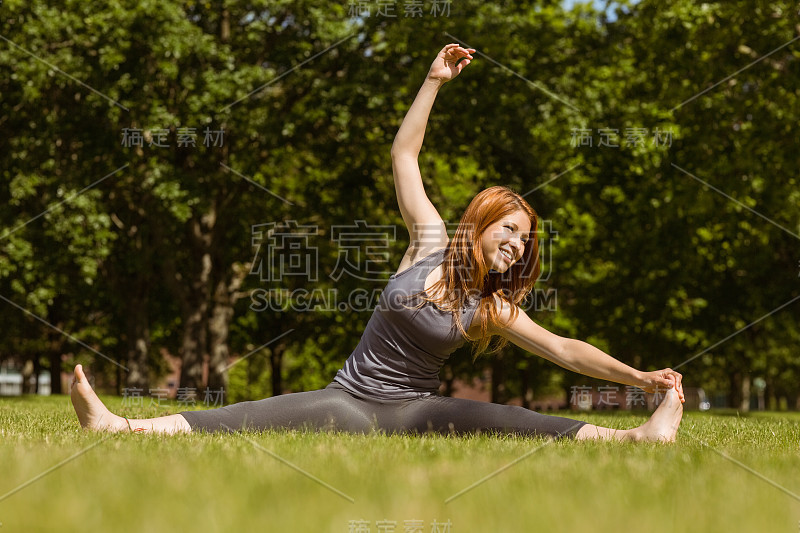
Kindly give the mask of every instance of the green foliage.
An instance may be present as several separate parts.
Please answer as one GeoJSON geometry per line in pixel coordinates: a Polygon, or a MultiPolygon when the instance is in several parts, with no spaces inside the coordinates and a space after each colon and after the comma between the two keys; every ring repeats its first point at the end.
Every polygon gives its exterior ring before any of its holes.
{"type": "MultiPolygon", "coordinates": [[[[789,301],[798,291],[799,192],[794,127],[798,122],[800,75],[796,42],[756,62],[795,36],[796,15],[779,5],[642,1],[622,7],[613,23],[586,4],[565,13],[558,2],[454,2],[451,17],[350,17],[347,5],[297,0],[216,3],[94,0],[57,6],[11,0],[4,3],[0,34],[61,71],[3,41],[0,51],[0,169],[0,294],[118,361],[147,333],[151,373],[161,373],[160,348],[181,354],[208,324],[191,329],[192,310],[211,316],[217,286],[227,286],[258,257],[251,241],[252,225],[291,220],[317,227],[318,280],[265,281],[253,274],[228,293],[233,311],[225,344],[236,355],[293,329],[280,348],[231,371],[231,397],[254,398],[269,392],[268,358],[281,354],[285,389],[305,390],[326,384],[353,348],[370,314],[366,311],[253,311],[248,295],[253,289],[336,289],[341,296],[382,287],[383,281],[331,276],[342,251],[332,239],[336,225],[399,225],[384,257],[387,274],[394,271],[407,244],[394,196],[389,148],[436,51],[454,35],[481,51],[467,71],[440,91],[419,161],[429,196],[447,222],[456,223],[472,196],[485,187],[504,183],[524,194],[555,233],[541,290],[557,290],[557,311],[533,311],[534,319],[560,334],[589,340],[625,362],[646,369],[677,365],[789,301]],[[121,146],[123,128],[168,130],[169,148],[121,146]],[[625,128],[672,131],[671,146],[625,144],[625,128]],[[597,146],[600,127],[620,130],[620,148],[597,146]],[[197,147],[177,147],[177,128],[197,128],[197,147]],[[225,129],[224,146],[201,144],[204,128],[225,129]],[[595,131],[593,147],[571,143],[576,127],[595,131]],[[704,186],[701,179],[736,199],[737,203],[704,186]]],[[[765,377],[770,395],[793,405],[800,362],[795,305],[766,318],[683,367],[688,383],[730,393],[749,375],[765,377]]],[[[0,356],[25,360],[42,353],[88,357],[91,352],[2,301],[0,356]]],[[[512,348],[501,357],[509,396],[519,392],[518,373],[527,368],[538,391],[569,382],[560,371],[512,348]]],[[[472,364],[460,353],[448,369],[467,380],[485,371],[489,361],[472,364]]],[[[95,357],[97,371],[119,387],[118,367],[95,357]]]]}
{"type": "Polygon", "coordinates": [[[262,354],[254,354],[254,355],[232,366],[228,372],[229,379],[228,383],[226,403],[234,403],[257,400],[272,396],[269,375],[268,359],[262,354]]]}

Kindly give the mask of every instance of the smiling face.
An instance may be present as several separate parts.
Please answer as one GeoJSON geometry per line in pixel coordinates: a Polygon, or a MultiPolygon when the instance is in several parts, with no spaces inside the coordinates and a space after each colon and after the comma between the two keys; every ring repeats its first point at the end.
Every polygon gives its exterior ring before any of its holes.
{"type": "Polygon", "coordinates": [[[505,272],[522,257],[531,229],[531,223],[527,214],[520,209],[508,215],[504,216],[485,230],[481,238],[482,251],[485,263],[489,268],[501,273],[505,272]]]}

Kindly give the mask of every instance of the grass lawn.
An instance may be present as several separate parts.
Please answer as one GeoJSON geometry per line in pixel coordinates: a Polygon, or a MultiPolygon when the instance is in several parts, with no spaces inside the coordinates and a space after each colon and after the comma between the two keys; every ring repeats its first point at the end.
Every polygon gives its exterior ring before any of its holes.
{"type": "MultiPolygon", "coordinates": [[[[355,435],[296,432],[255,432],[225,435],[198,434],[174,436],[86,433],[80,429],[67,396],[0,398],[0,532],[62,531],[345,532],[509,532],[544,531],[723,532],[745,531],[798,533],[800,522],[800,414],[776,413],[750,415],[686,413],[676,445],[603,443],[487,436],[468,437],[355,435]],[[495,472],[493,476],[463,493],[467,488],[495,472]]],[[[591,423],[624,429],[644,422],[644,414],[566,414],[591,423]]],[[[174,406],[135,408],[122,405],[122,398],[101,397],[115,413],[137,417],[170,414],[185,409],[174,406]]]]}

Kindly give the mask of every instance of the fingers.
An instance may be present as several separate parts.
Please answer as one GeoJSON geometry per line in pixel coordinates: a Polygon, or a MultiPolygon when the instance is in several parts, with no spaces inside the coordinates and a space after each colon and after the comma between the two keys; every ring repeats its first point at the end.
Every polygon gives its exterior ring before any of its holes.
{"type": "Polygon", "coordinates": [[[461,47],[461,45],[457,43],[451,43],[444,46],[443,51],[451,50],[452,49],[456,48],[460,48],[463,50],[469,50],[473,52],[477,50],[470,48],[465,48],[461,47]]]}
{"type": "Polygon", "coordinates": [[[662,387],[667,390],[675,388],[681,403],[685,403],[685,396],[682,381],[682,376],[679,372],[675,371],[670,368],[649,372],[647,374],[647,379],[652,385],[648,388],[644,388],[645,391],[658,394],[662,387]]]}
{"type": "Polygon", "coordinates": [[[669,368],[665,370],[669,375],[675,382],[675,387],[681,394],[682,397],[683,395],[682,378],[682,374],[669,368]]]}
{"type": "Polygon", "coordinates": [[[682,384],[682,374],[669,368],[662,370],[665,379],[670,383],[669,388],[674,387],[678,393],[680,399],[682,403],[685,402],[685,397],[682,384]]]}
{"type": "Polygon", "coordinates": [[[446,55],[453,55],[459,57],[466,57],[469,59],[474,59],[471,54],[475,52],[477,49],[469,48],[465,48],[456,43],[452,43],[447,45],[442,49],[442,53],[446,55]]]}

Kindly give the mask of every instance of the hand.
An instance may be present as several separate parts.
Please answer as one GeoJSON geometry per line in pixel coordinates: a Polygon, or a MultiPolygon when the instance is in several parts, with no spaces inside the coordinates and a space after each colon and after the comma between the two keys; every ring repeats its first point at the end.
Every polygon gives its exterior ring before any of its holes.
{"type": "Polygon", "coordinates": [[[652,393],[656,392],[656,388],[663,389],[668,389],[675,388],[679,395],[681,402],[685,403],[685,398],[682,385],[682,374],[669,368],[650,372],[642,373],[643,388],[647,393],[652,393]]]}
{"type": "Polygon", "coordinates": [[[431,66],[427,78],[444,83],[453,79],[470,63],[473,58],[471,54],[477,50],[464,48],[457,44],[452,43],[445,46],[438,54],[431,66]]]}

